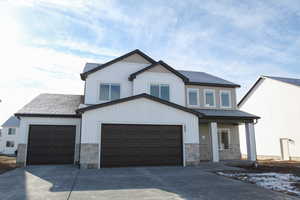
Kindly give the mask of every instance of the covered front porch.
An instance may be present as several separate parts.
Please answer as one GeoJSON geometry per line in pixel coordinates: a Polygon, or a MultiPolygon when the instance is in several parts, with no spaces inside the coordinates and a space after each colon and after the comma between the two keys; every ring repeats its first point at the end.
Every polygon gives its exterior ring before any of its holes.
{"type": "Polygon", "coordinates": [[[257,121],[260,117],[238,110],[226,110],[200,109],[196,111],[203,113],[205,115],[199,119],[199,139],[200,157],[200,161],[210,161],[214,162],[234,160],[242,160],[240,145],[240,136],[239,127],[244,126],[246,135],[247,153],[247,159],[250,161],[256,161],[255,127],[254,126],[257,121]]]}

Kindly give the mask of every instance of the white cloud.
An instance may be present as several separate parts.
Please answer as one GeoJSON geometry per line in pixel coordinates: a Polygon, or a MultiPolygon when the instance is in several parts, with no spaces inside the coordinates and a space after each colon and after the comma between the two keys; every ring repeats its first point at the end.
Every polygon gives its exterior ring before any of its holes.
{"type": "Polygon", "coordinates": [[[0,123],[39,93],[44,92],[67,93],[82,93],[82,81],[78,78],[85,62],[103,62],[103,60],[92,60],[69,53],[63,53],[53,50],[57,47],[70,50],[76,50],[104,57],[116,57],[124,53],[124,49],[145,47],[149,55],[157,59],[164,59],[173,66],[188,70],[196,70],[208,72],[245,86],[239,91],[239,98],[261,74],[297,77],[286,68],[273,63],[282,63],[297,62],[299,56],[295,56],[299,47],[299,37],[279,32],[269,24],[284,17],[284,13],[279,12],[280,5],[289,12],[299,13],[300,6],[293,6],[295,1],[288,1],[291,3],[282,3],[278,0],[273,6],[263,1],[257,1],[251,5],[243,4],[238,1],[192,1],[166,4],[157,2],[151,5],[137,7],[128,5],[133,11],[120,6],[123,1],[105,0],[101,1],[95,0],[11,0],[10,5],[18,7],[28,6],[49,15],[49,21],[38,21],[42,27],[53,29],[59,32],[58,37],[42,38],[33,38],[32,43],[40,47],[30,47],[20,45],[20,34],[24,34],[14,19],[10,17],[11,13],[1,5],[0,9],[4,17],[0,17],[0,24],[5,24],[5,29],[1,30],[0,44],[1,66],[1,74],[10,74],[0,79],[0,97],[3,101],[0,105],[0,123]],[[92,32],[96,37],[91,40],[83,34],[80,38],[72,37],[68,28],[77,25],[87,31],[92,32]],[[215,52],[222,50],[229,54],[235,54],[230,58],[225,56],[221,57],[215,52]],[[277,43],[277,39],[289,42],[288,49],[286,44],[277,43]],[[256,60],[257,56],[266,59],[265,64],[256,60]]]}
{"type": "Polygon", "coordinates": [[[127,53],[125,52],[103,47],[101,47],[84,42],[72,40],[71,39],[59,40],[50,41],[43,39],[37,39],[32,42],[36,45],[38,45],[53,46],[66,48],[70,50],[76,50],[91,54],[93,54],[106,57],[116,57],[122,54],[127,53]]]}
{"type": "Polygon", "coordinates": [[[6,74],[0,77],[0,98],[2,101],[0,104],[1,115],[0,116],[0,123],[2,122],[36,96],[40,93],[55,93],[78,94],[83,94],[83,81],[80,80],[80,74],[86,62],[103,62],[103,60],[92,60],[87,58],[65,53],[58,52],[50,49],[19,46],[17,48],[7,49],[4,53],[0,47],[0,52],[2,56],[1,63],[1,74],[6,74]]]}
{"type": "Polygon", "coordinates": [[[14,5],[27,6],[38,8],[44,8],[49,9],[52,11],[57,10],[61,10],[71,12],[91,22],[92,20],[107,19],[133,25],[134,24],[141,24],[141,22],[138,18],[134,19],[130,18],[127,12],[127,15],[120,7],[118,2],[114,0],[100,0],[102,1],[96,0],[21,0],[15,1],[13,0],[9,2],[14,5]]]}
{"type": "MultiPolygon", "coordinates": [[[[270,20],[274,20],[276,16],[276,10],[272,8],[272,6],[266,4],[262,1],[255,1],[255,3],[251,5],[248,5],[252,2],[244,3],[237,1],[220,1],[212,0],[202,4],[197,4],[200,9],[204,9],[212,15],[220,16],[230,20],[231,23],[238,27],[243,28],[253,28],[257,29],[262,27],[260,26],[265,26],[270,20]]],[[[254,29],[250,31],[255,31],[254,29]]]]}

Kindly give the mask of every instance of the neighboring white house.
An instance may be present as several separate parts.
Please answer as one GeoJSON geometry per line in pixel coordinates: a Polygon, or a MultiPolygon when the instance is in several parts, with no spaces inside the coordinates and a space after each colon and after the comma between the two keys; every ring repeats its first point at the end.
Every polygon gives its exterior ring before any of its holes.
{"type": "Polygon", "coordinates": [[[253,123],[257,116],[238,110],[236,104],[236,88],[241,86],[215,76],[202,72],[176,70],[162,61],[156,61],[139,50],[135,50],[103,64],[87,63],[80,78],[85,82],[84,95],[50,94],[41,94],[34,99],[15,114],[21,119],[17,164],[21,166],[35,164],[58,164],[79,163],[82,167],[93,168],[128,166],[196,165],[203,161],[212,161],[241,159],[238,125],[243,124],[247,130],[247,138],[249,150],[248,158],[252,161],[256,161],[254,129],[253,123]]]}
{"type": "MultiPolygon", "coordinates": [[[[258,158],[265,159],[300,160],[300,132],[299,128],[300,118],[300,79],[299,79],[265,76],[261,76],[238,104],[239,108],[242,110],[253,113],[261,117],[261,118],[255,126],[256,132],[256,142],[258,158]]],[[[245,153],[246,149],[245,143],[241,142],[242,153],[245,153]]],[[[241,141],[245,138],[242,133],[241,135],[241,141]]]]}
{"type": "Polygon", "coordinates": [[[2,127],[0,139],[0,153],[3,154],[13,155],[17,149],[18,145],[19,131],[20,120],[16,117],[12,116],[2,125],[2,127]]]}

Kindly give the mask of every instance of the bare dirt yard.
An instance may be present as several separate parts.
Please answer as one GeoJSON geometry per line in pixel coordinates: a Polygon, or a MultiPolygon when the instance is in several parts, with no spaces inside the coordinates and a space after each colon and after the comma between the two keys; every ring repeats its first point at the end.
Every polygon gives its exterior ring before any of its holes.
{"type": "Polygon", "coordinates": [[[283,161],[265,160],[260,160],[262,161],[258,161],[258,166],[257,168],[249,166],[248,167],[244,166],[238,166],[240,167],[250,171],[257,172],[268,172],[272,171],[273,172],[286,173],[290,173],[300,177],[300,161],[283,161]]]}
{"type": "Polygon", "coordinates": [[[10,157],[2,155],[0,155],[0,174],[1,174],[9,170],[16,168],[16,161],[15,157],[10,157]]]}
{"type": "Polygon", "coordinates": [[[217,172],[217,174],[231,178],[255,184],[265,188],[281,192],[300,197],[300,161],[282,161],[266,160],[261,161],[257,161],[257,165],[249,166],[245,166],[241,165],[236,167],[242,168],[242,171],[223,171],[217,172]]]}

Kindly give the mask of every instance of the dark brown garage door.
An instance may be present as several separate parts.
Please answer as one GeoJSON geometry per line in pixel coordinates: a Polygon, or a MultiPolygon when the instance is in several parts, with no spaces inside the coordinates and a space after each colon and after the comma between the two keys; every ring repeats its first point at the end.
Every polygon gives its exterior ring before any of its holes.
{"type": "Polygon", "coordinates": [[[183,161],[182,156],[182,130],[181,126],[161,125],[145,125],[111,124],[102,124],[101,141],[101,167],[113,167],[136,166],[147,166],[178,165],[182,165],[183,161]]]}
{"type": "Polygon", "coordinates": [[[29,134],[27,156],[27,164],[70,164],[74,163],[74,154],[75,142],[76,126],[60,126],[38,125],[31,125],[29,130],[29,134]]]}

